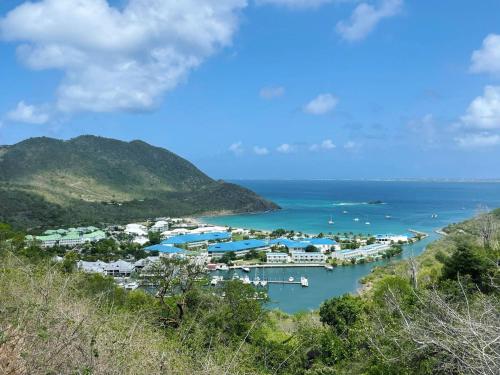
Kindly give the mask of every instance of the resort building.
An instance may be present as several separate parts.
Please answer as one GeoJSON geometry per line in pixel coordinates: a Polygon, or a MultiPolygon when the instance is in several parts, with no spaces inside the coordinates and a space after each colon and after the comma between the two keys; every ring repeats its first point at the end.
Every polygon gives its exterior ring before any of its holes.
{"type": "Polygon", "coordinates": [[[135,223],[130,223],[132,224],[127,224],[124,233],[129,234],[137,236],[147,236],[148,234],[147,228],[143,225],[135,223]]]}
{"type": "Polygon", "coordinates": [[[395,244],[400,243],[407,243],[408,241],[408,236],[406,235],[400,235],[390,234],[380,235],[380,234],[375,236],[376,243],[389,245],[395,243],[395,244]]]}
{"type": "Polygon", "coordinates": [[[75,246],[90,242],[94,242],[106,238],[106,234],[102,231],[96,230],[90,233],[84,233],[76,229],[82,229],[87,230],[90,228],[95,229],[93,226],[88,228],[71,228],[71,230],[49,230],[44,232],[44,235],[40,236],[26,236],[26,240],[31,241],[35,240],[40,242],[42,247],[46,248],[58,245],[61,246],[75,246]]]}
{"type": "Polygon", "coordinates": [[[163,220],[159,220],[161,221],[157,221],[150,229],[151,232],[159,232],[161,233],[168,230],[169,226],[168,222],[163,220]]]}
{"type": "Polygon", "coordinates": [[[374,244],[368,245],[357,249],[349,250],[345,250],[339,251],[332,253],[332,257],[342,260],[348,260],[354,258],[359,258],[371,256],[377,256],[385,251],[391,247],[385,244],[374,244]]]}
{"type": "Polygon", "coordinates": [[[208,247],[208,254],[213,258],[217,258],[221,257],[225,254],[230,252],[234,252],[238,258],[245,255],[252,250],[257,251],[270,251],[269,247],[266,241],[254,239],[250,239],[248,240],[237,241],[231,242],[227,242],[215,244],[208,247]]]}
{"type": "Polygon", "coordinates": [[[292,262],[297,263],[323,263],[325,260],[325,256],[323,253],[319,252],[308,252],[298,251],[295,251],[291,252],[291,258],[292,262]]]}
{"type": "Polygon", "coordinates": [[[107,263],[100,261],[93,262],[83,261],[81,260],[77,262],[77,268],[85,272],[94,273],[98,273],[105,274],[104,268],[107,264],[107,263]]]}
{"type": "Polygon", "coordinates": [[[214,233],[196,234],[192,234],[180,235],[169,238],[161,242],[162,245],[180,246],[184,246],[188,248],[188,249],[206,247],[212,243],[228,241],[231,239],[231,234],[228,232],[212,232],[214,233]]]}
{"type": "Polygon", "coordinates": [[[274,239],[269,241],[270,246],[271,245],[275,245],[285,247],[291,252],[294,251],[305,251],[306,248],[312,244],[308,243],[306,243],[306,242],[293,240],[286,238],[277,238],[279,239],[274,239]]]}
{"type": "Polygon", "coordinates": [[[167,258],[176,257],[184,257],[190,254],[191,253],[185,250],[174,246],[162,244],[158,244],[156,245],[149,246],[145,248],[144,249],[144,250],[149,252],[154,251],[158,251],[160,257],[169,257],[167,258]]]}
{"type": "Polygon", "coordinates": [[[136,244],[138,244],[142,246],[149,242],[149,239],[147,237],[141,236],[137,236],[139,237],[134,238],[132,242],[136,244]]]}
{"type": "Polygon", "coordinates": [[[340,245],[336,241],[329,238],[314,238],[310,239],[307,239],[303,241],[307,243],[316,247],[320,252],[325,253],[330,251],[334,251],[339,250],[341,249],[340,245]]]}
{"type": "Polygon", "coordinates": [[[288,263],[290,260],[290,258],[288,254],[287,253],[277,252],[268,252],[266,255],[267,259],[267,263],[288,263]]]}

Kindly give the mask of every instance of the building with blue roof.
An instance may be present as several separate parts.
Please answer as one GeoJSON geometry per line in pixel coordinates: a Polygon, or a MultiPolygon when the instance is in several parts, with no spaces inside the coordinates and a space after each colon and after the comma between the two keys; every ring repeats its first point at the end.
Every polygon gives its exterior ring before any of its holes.
{"type": "Polygon", "coordinates": [[[267,241],[260,240],[256,239],[251,239],[247,240],[226,242],[215,244],[208,247],[208,254],[215,258],[220,257],[229,252],[234,252],[238,257],[243,256],[252,250],[257,251],[269,251],[269,247],[267,241]]]}
{"type": "Polygon", "coordinates": [[[208,246],[210,243],[228,241],[231,239],[231,233],[227,232],[214,232],[212,233],[192,234],[180,235],[169,238],[161,242],[162,245],[185,246],[189,248],[196,248],[208,246]]]}
{"type": "Polygon", "coordinates": [[[191,255],[192,253],[183,249],[173,246],[162,244],[158,244],[156,245],[152,245],[144,248],[144,250],[149,252],[156,251],[158,252],[160,256],[167,257],[171,257],[175,256],[184,257],[188,255],[191,255]]]}
{"type": "Polygon", "coordinates": [[[311,244],[306,242],[293,240],[286,238],[277,238],[279,239],[274,239],[269,241],[269,244],[272,245],[284,246],[285,247],[290,251],[303,251],[311,244]]]}
{"type": "Polygon", "coordinates": [[[320,252],[324,253],[328,251],[335,250],[340,250],[340,245],[336,241],[329,238],[310,238],[298,240],[293,240],[286,238],[279,238],[268,241],[270,245],[277,245],[286,247],[290,251],[304,251],[308,246],[312,245],[317,248],[320,252]]]}

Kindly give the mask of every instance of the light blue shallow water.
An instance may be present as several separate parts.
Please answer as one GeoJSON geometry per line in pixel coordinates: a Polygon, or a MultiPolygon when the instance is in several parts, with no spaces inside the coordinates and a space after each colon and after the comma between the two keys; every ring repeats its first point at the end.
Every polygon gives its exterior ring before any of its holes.
{"type": "MultiPolygon", "coordinates": [[[[430,238],[405,248],[402,258],[421,253],[427,244],[438,237],[434,231],[451,223],[461,221],[473,216],[480,206],[500,207],[500,183],[417,182],[329,181],[235,181],[280,205],[282,210],[273,212],[256,214],[203,218],[208,223],[267,230],[283,228],[310,233],[342,233],[347,232],[371,234],[386,233],[405,233],[410,229],[420,230],[431,234],[430,238]],[[367,204],[369,201],[383,200],[384,204],[367,204]],[[333,216],[334,225],[328,225],[329,216],[333,216]],[[432,214],[437,214],[438,218],[431,218],[432,214]],[[386,215],[392,216],[387,220],[386,215]],[[359,221],[353,221],[357,217],[359,221]]],[[[327,271],[321,268],[300,268],[266,269],[265,274],[266,278],[279,280],[293,276],[299,280],[301,275],[308,276],[310,287],[270,285],[269,294],[273,302],[270,306],[279,308],[287,312],[294,312],[317,308],[325,299],[348,292],[355,292],[359,287],[359,279],[369,273],[374,266],[384,264],[385,260],[374,263],[345,267],[338,267],[333,271],[327,271]]]]}

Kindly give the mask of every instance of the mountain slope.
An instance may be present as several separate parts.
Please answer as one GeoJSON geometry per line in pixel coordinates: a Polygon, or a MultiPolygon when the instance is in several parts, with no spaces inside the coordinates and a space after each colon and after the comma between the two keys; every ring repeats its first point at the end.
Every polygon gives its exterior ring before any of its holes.
{"type": "Polygon", "coordinates": [[[269,210],[279,208],[273,203],[265,200],[249,190],[236,185],[214,180],[203,173],[188,161],[167,150],[153,146],[141,141],[126,142],[94,136],[82,136],[66,141],[43,137],[29,139],[14,145],[0,148],[0,220],[6,221],[23,226],[35,227],[49,225],[109,222],[118,222],[155,216],[176,215],[190,215],[211,212],[245,212],[269,210]]]}

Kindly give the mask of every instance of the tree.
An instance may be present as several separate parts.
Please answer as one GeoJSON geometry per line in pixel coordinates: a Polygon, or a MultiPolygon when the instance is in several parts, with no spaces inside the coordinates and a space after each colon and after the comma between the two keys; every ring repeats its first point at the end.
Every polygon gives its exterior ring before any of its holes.
{"type": "Polygon", "coordinates": [[[159,244],[161,241],[161,236],[160,232],[149,232],[148,235],[149,243],[152,245],[159,244]]]}
{"type": "Polygon", "coordinates": [[[329,326],[339,335],[344,335],[357,321],[363,310],[363,304],[360,298],[345,293],[343,296],[333,298],[324,302],[320,308],[320,321],[329,326]]]}
{"type": "Polygon", "coordinates": [[[312,252],[316,252],[319,250],[313,245],[309,245],[305,248],[305,252],[312,253],[312,252]]]}

